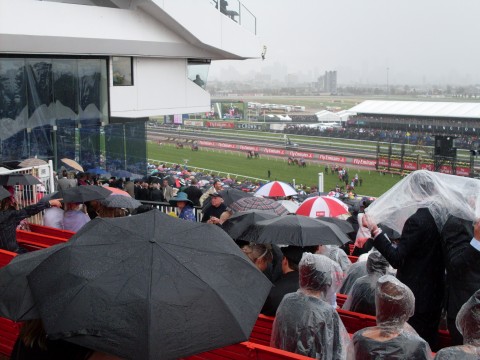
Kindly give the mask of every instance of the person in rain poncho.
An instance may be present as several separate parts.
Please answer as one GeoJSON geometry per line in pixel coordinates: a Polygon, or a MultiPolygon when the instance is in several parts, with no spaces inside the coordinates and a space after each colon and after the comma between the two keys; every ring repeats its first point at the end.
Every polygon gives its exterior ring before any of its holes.
{"type": "Polygon", "coordinates": [[[376,301],[377,326],[364,328],[356,332],[353,336],[351,346],[348,351],[348,360],[366,360],[381,359],[398,360],[409,359],[416,360],[431,359],[431,351],[428,343],[419,336],[406,322],[414,313],[415,299],[413,294],[407,286],[391,275],[384,275],[377,281],[375,303],[376,301]]]}
{"type": "Polygon", "coordinates": [[[343,282],[341,287],[338,292],[341,294],[348,294],[353,286],[356,280],[367,274],[366,262],[368,258],[368,253],[360,255],[356,262],[352,264],[352,265],[347,272],[346,277],[343,282]]]}
{"type": "Polygon", "coordinates": [[[374,251],[369,254],[366,267],[368,274],[358,279],[354,284],[343,307],[343,309],[356,312],[374,316],[376,315],[375,296],[377,282],[380,277],[386,274],[389,265],[385,258],[377,251],[374,251]]]}
{"type": "Polygon", "coordinates": [[[323,360],[338,360],[345,359],[349,340],[348,334],[338,314],[332,306],[325,301],[325,297],[332,284],[331,260],[322,255],[316,255],[309,253],[304,253],[299,265],[299,283],[300,287],[297,292],[285,295],[277,311],[272,331],[271,346],[299,354],[323,360]]]}
{"type": "Polygon", "coordinates": [[[319,245],[315,253],[324,255],[328,257],[339,264],[342,269],[342,271],[346,274],[348,270],[352,264],[350,260],[344,250],[342,250],[339,246],[333,245],[319,245]]]}
{"type": "Polygon", "coordinates": [[[456,320],[457,328],[463,336],[464,341],[464,345],[445,348],[439,351],[435,356],[435,360],[453,360],[457,359],[468,360],[476,360],[480,359],[480,290],[477,290],[473,296],[464,304],[458,313],[456,320]]]}
{"type": "Polygon", "coordinates": [[[445,196],[454,202],[452,193],[445,189],[444,184],[432,173],[428,171],[416,171],[408,176],[402,181],[403,185],[397,188],[398,184],[387,193],[396,187],[401,197],[396,199],[397,193],[387,202],[381,197],[369,206],[363,220],[363,225],[367,227],[372,234],[374,246],[397,271],[397,278],[411,289],[416,299],[414,315],[410,318],[409,323],[430,345],[432,349],[437,350],[438,332],[445,286],[445,270],[440,231],[447,217],[449,204],[445,202],[445,196]],[[397,245],[393,245],[383,231],[376,225],[375,221],[381,222],[396,231],[400,228],[401,235],[397,245]],[[389,215],[393,220],[385,216],[384,212],[389,213],[391,205],[389,201],[397,201],[404,207],[399,209],[395,206],[396,212],[389,215]],[[383,211],[378,208],[379,204],[385,207],[383,211]],[[403,225],[401,219],[407,216],[403,225]]]}

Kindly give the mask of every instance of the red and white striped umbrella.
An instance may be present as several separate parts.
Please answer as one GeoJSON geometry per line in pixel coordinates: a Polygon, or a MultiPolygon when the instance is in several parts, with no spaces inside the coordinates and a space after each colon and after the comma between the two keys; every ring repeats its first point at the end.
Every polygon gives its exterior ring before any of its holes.
{"type": "Polygon", "coordinates": [[[259,196],[270,197],[285,197],[290,196],[297,195],[297,191],[292,187],[288,184],[280,181],[274,181],[264,185],[255,192],[255,195],[259,196]]]}
{"type": "Polygon", "coordinates": [[[315,197],[307,198],[299,207],[296,212],[297,215],[302,215],[316,218],[319,217],[336,217],[344,214],[348,214],[348,206],[344,203],[336,198],[328,196],[317,196],[315,197]]]}

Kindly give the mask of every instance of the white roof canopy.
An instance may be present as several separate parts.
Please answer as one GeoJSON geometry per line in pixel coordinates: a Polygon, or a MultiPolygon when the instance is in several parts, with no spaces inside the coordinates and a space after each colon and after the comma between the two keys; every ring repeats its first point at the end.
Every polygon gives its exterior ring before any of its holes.
{"type": "Polygon", "coordinates": [[[367,100],[349,110],[358,114],[390,115],[407,116],[439,117],[458,118],[465,118],[480,119],[480,103],[443,102],[400,101],[387,101],[367,100]]]}

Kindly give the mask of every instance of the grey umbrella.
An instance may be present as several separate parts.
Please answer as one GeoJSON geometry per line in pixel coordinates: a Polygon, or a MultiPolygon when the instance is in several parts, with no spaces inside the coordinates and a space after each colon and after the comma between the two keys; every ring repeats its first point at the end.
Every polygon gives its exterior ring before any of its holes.
{"type": "Polygon", "coordinates": [[[100,186],[92,185],[87,185],[83,186],[77,186],[63,190],[59,191],[56,195],[52,196],[52,199],[57,199],[61,198],[65,202],[82,203],[88,201],[103,199],[107,198],[112,192],[105,188],[100,186]]]}
{"type": "Polygon", "coordinates": [[[3,187],[0,186],[0,201],[6,198],[11,196],[10,192],[3,187]]]}
{"type": "Polygon", "coordinates": [[[303,247],[317,245],[342,245],[346,243],[350,240],[336,225],[308,217],[299,215],[286,215],[267,220],[259,221],[252,225],[241,235],[240,240],[258,243],[284,245],[291,245],[303,247]]]}
{"type": "Polygon", "coordinates": [[[41,184],[41,181],[32,175],[28,174],[9,174],[5,175],[0,175],[0,185],[8,186],[21,185],[32,185],[41,184]]]}
{"type": "Polygon", "coordinates": [[[53,339],[61,338],[86,347],[130,359],[174,359],[243,341],[248,338],[272,285],[219,226],[187,222],[153,210],[136,216],[93,220],[71,239],[63,249],[52,254],[30,273],[28,281],[48,336],[53,339]]]}
{"type": "Polygon", "coordinates": [[[100,203],[105,206],[111,208],[120,208],[133,209],[137,208],[143,204],[139,201],[129,196],[127,196],[116,194],[111,194],[106,198],[102,200],[100,200],[100,203]]]}

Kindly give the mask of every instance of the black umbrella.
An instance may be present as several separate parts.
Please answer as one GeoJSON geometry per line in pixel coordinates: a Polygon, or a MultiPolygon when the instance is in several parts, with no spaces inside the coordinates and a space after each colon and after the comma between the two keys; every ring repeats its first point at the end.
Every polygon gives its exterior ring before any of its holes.
{"type": "Polygon", "coordinates": [[[41,181],[32,175],[28,174],[9,174],[5,175],[0,175],[0,185],[8,186],[23,185],[32,185],[41,184],[41,181]]]}
{"type": "Polygon", "coordinates": [[[299,215],[285,215],[269,220],[260,221],[248,228],[242,235],[240,239],[246,241],[257,243],[284,245],[304,246],[323,245],[342,245],[350,241],[350,240],[336,225],[308,217],[299,215]]]}
{"type": "Polygon", "coordinates": [[[133,209],[137,208],[143,204],[139,201],[129,196],[125,196],[117,194],[111,194],[106,198],[102,200],[100,200],[100,203],[105,206],[111,208],[120,208],[133,209]]]}
{"type": "Polygon", "coordinates": [[[174,359],[247,340],[272,285],[266,278],[219,227],[210,224],[190,223],[153,210],[142,214],[123,218],[96,219],[88,223],[60,250],[52,254],[30,273],[28,281],[48,336],[53,339],[63,338],[73,343],[128,359],[174,359]]]}
{"type": "MultiPolygon", "coordinates": [[[[223,199],[223,203],[227,206],[228,206],[233,203],[242,198],[248,197],[252,197],[254,193],[247,193],[243,191],[233,188],[230,188],[219,191],[219,193],[223,199]]],[[[207,206],[210,206],[211,200],[209,196],[203,203],[203,207],[205,210],[207,206]]]]}
{"type": "Polygon", "coordinates": [[[100,186],[92,185],[85,185],[83,186],[78,186],[59,191],[56,195],[51,197],[56,199],[63,198],[63,201],[66,202],[81,203],[94,200],[104,199],[113,193],[105,188],[100,186]]]}
{"type": "Polygon", "coordinates": [[[317,219],[322,221],[331,223],[337,225],[340,229],[340,230],[346,234],[353,232],[354,230],[353,226],[347,221],[343,219],[332,217],[318,217],[317,219]]]}
{"type": "Polygon", "coordinates": [[[31,252],[14,257],[9,264],[0,269],[0,316],[8,318],[14,321],[22,321],[40,318],[30,290],[26,276],[51,254],[63,248],[66,244],[60,244],[39,251],[31,252]]]}
{"type": "Polygon", "coordinates": [[[6,198],[11,196],[10,192],[3,187],[0,187],[0,201],[6,198]]]}
{"type": "Polygon", "coordinates": [[[276,213],[266,210],[250,210],[248,211],[244,211],[238,212],[233,215],[222,224],[222,229],[226,232],[235,240],[241,237],[241,236],[251,225],[255,224],[260,221],[272,219],[279,217],[276,213]]]}

